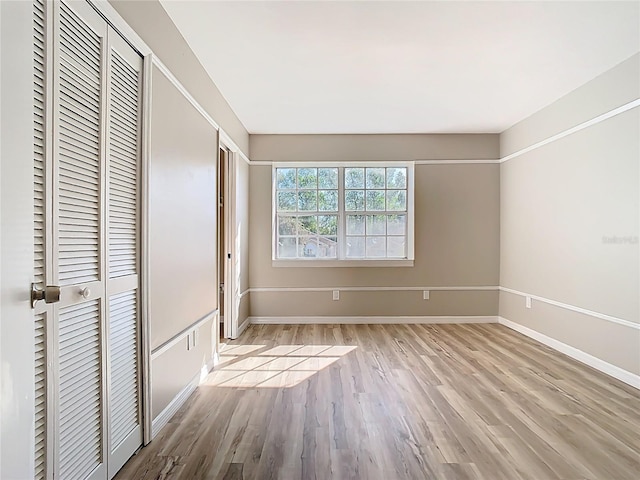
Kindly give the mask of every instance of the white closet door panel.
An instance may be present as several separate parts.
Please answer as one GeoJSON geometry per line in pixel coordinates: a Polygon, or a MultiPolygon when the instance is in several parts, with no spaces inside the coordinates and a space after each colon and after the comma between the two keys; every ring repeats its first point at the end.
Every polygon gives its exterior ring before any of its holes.
{"type": "Polygon", "coordinates": [[[35,479],[45,479],[46,455],[46,416],[47,412],[46,408],[47,398],[46,394],[47,388],[46,367],[46,338],[45,333],[46,315],[42,313],[35,316],[35,391],[34,391],[35,403],[35,479]]]}
{"type": "MultiPolygon", "coordinates": [[[[82,9],[83,13],[87,11],[87,5],[83,2],[65,2],[61,2],[60,17],[60,47],[62,52],[67,54],[70,60],[75,61],[82,67],[86,69],[87,73],[100,76],[101,68],[100,64],[101,54],[102,38],[87,22],[92,20],[85,15],[85,18],[81,18],[74,10],[82,9]],[[82,49],[75,48],[79,45],[83,45],[82,49]]],[[[93,11],[90,16],[95,16],[93,11]]]]}
{"type": "Polygon", "coordinates": [[[34,17],[33,21],[34,37],[33,55],[34,59],[34,282],[40,286],[44,285],[45,279],[45,165],[45,93],[46,86],[45,79],[45,17],[44,0],[35,0],[34,5],[34,17]]]}
{"type": "Polygon", "coordinates": [[[96,300],[60,309],[59,316],[59,420],[60,430],[59,461],[60,467],[59,478],[85,478],[102,463],[101,430],[100,422],[102,415],[101,406],[102,384],[100,313],[100,301],[96,300]]]}
{"type": "Polygon", "coordinates": [[[59,90],[58,123],[58,208],[59,283],[63,286],[95,281],[100,278],[100,208],[101,188],[100,184],[101,110],[101,47],[103,38],[92,29],[65,3],[60,4],[59,90]]]}
{"type": "Polygon", "coordinates": [[[115,450],[131,431],[139,425],[138,378],[138,306],[136,290],[112,296],[110,300],[110,346],[111,400],[110,404],[111,414],[111,449],[115,450]]]}
{"type": "MultiPolygon", "coordinates": [[[[46,39],[46,17],[44,0],[34,0],[33,5],[33,30],[34,90],[33,95],[34,131],[34,281],[41,289],[45,283],[46,263],[47,258],[45,254],[46,248],[45,228],[46,218],[45,160],[46,138],[45,96],[46,90],[46,56],[45,51],[46,39]]],[[[34,314],[34,351],[35,355],[34,388],[35,417],[34,422],[34,480],[45,480],[47,473],[47,383],[46,312],[41,306],[34,314]]]]}
{"type": "Polygon", "coordinates": [[[136,274],[138,269],[138,237],[139,147],[140,59],[136,54],[133,66],[118,50],[112,49],[110,53],[109,126],[109,140],[108,144],[109,158],[109,279],[136,274]]]}
{"type": "Polygon", "coordinates": [[[108,245],[109,337],[109,389],[110,393],[109,456],[108,474],[110,478],[121,467],[142,443],[142,435],[140,401],[140,373],[139,369],[140,339],[139,301],[138,297],[139,241],[140,169],[141,79],[142,59],[121,37],[109,30],[109,123],[107,147],[108,155],[108,245]]]}
{"type": "Polygon", "coordinates": [[[106,478],[105,422],[106,416],[105,322],[106,316],[104,259],[104,186],[105,82],[107,28],[105,22],[88,3],[65,0],[56,4],[57,21],[54,66],[54,185],[53,191],[54,225],[53,255],[58,284],[62,287],[61,301],[57,306],[56,338],[57,352],[57,388],[56,441],[54,476],[61,479],[81,479],[106,478]]]}

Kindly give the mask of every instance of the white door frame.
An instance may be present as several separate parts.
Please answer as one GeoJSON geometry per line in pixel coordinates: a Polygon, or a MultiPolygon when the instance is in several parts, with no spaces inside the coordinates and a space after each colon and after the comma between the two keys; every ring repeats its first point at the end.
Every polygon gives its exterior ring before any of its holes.
{"type": "Polygon", "coordinates": [[[141,421],[143,429],[143,445],[149,444],[152,439],[152,408],[151,359],[149,309],[149,276],[150,262],[149,247],[150,243],[149,232],[149,195],[151,140],[151,103],[152,81],[152,54],[148,53],[143,58],[142,114],[140,174],[140,298],[140,321],[141,363],[141,421]]]}
{"type": "Polygon", "coordinates": [[[223,218],[219,219],[224,223],[224,236],[221,240],[225,246],[224,265],[224,338],[236,339],[238,335],[238,306],[237,302],[239,285],[235,266],[237,258],[237,245],[235,240],[237,235],[237,218],[235,200],[236,195],[237,161],[238,156],[231,142],[226,142],[222,135],[220,135],[220,148],[228,153],[225,167],[224,192],[224,201],[223,218]]]}

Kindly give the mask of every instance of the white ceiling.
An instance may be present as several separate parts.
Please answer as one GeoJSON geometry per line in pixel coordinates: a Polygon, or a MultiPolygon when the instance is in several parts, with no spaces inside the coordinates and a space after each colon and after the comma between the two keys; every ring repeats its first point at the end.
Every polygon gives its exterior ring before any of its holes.
{"type": "Polygon", "coordinates": [[[357,1],[353,2],[301,1],[275,2],[162,0],[162,4],[249,133],[401,133],[500,132],[640,51],[640,2],[545,2],[452,2],[357,1]]]}

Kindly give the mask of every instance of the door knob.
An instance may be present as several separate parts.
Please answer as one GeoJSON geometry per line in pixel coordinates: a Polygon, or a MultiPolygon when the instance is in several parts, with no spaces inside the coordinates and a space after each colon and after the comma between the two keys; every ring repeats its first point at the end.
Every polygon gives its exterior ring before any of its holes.
{"type": "Polygon", "coordinates": [[[60,286],[46,286],[42,289],[37,288],[35,283],[32,283],[31,288],[31,298],[32,308],[34,308],[36,302],[40,300],[44,300],[46,304],[52,303],[57,303],[60,299],[60,286]]]}
{"type": "Polygon", "coordinates": [[[89,298],[91,294],[91,291],[87,286],[80,291],[80,295],[85,299],[89,298]]]}

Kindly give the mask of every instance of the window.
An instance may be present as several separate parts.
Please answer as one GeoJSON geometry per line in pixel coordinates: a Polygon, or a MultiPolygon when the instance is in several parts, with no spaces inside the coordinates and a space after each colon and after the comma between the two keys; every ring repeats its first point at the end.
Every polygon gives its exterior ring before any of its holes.
{"type": "Polygon", "coordinates": [[[302,164],[290,165],[276,165],[273,170],[274,232],[273,257],[275,261],[295,260],[299,263],[315,260],[324,265],[337,261],[344,264],[359,263],[372,263],[378,260],[386,264],[406,264],[413,260],[413,165],[404,163],[391,165],[361,164],[314,166],[302,164]]]}

